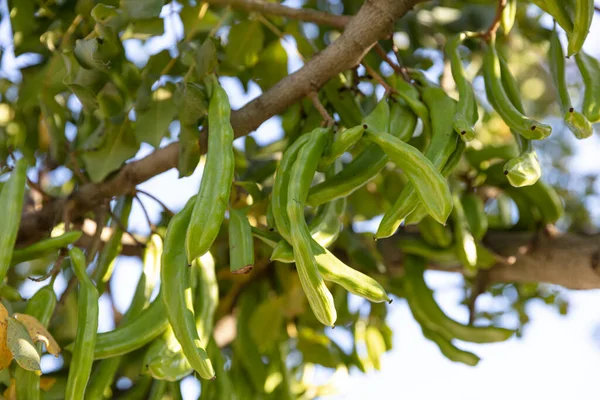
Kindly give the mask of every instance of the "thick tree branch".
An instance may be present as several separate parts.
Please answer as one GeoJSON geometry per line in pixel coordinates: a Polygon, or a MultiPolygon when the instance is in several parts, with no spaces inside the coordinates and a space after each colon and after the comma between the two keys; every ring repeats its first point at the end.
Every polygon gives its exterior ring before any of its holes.
{"type": "Polygon", "coordinates": [[[251,12],[257,12],[263,14],[268,14],[280,16],[301,21],[312,22],[318,24],[331,26],[337,28],[343,28],[351,18],[351,16],[343,15],[336,15],[325,12],[309,9],[299,9],[285,6],[277,3],[267,2],[259,0],[208,0],[207,2],[212,5],[225,6],[231,6],[232,8],[241,9],[251,12]]]}
{"type": "MultiPolygon", "coordinates": [[[[569,289],[579,290],[600,289],[600,235],[587,236],[574,234],[565,234],[554,238],[546,237],[540,237],[534,242],[534,233],[528,232],[490,232],[486,237],[486,245],[499,254],[507,258],[513,256],[517,259],[513,265],[497,265],[490,269],[487,279],[489,283],[507,283],[511,282],[528,283],[539,282],[559,285],[569,289]]],[[[387,267],[395,272],[402,267],[403,254],[397,248],[395,240],[382,240],[379,246],[387,267]]],[[[460,272],[460,267],[454,268],[432,268],[439,270],[447,270],[451,272],[460,272]]]]}
{"type": "MultiPolygon", "coordinates": [[[[512,282],[527,283],[539,282],[559,285],[568,289],[579,290],[600,289],[600,235],[587,236],[569,233],[553,238],[541,237],[532,245],[535,234],[530,232],[489,232],[486,238],[486,245],[499,254],[508,258],[512,256],[516,257],[516,263],[509,265],[503,265],[499,264],[489,270],[486,280],[490,283],[508,283],[512,282]]],[[[378,246],[384,259],[384,263],[392,275],[402,274],[403,262],[403,254],[397,247],[398,240],[407,233],[401,233],[392,238],[378,241],[378,246]]],[[[144,250],[132,241],[124,236],[122,254],[141,257],[144,250]]],[[[430,269],[455,273],[461,272],[460,266],[449,268],[442,268],[430,264],[430,269]]],[[[90,242],[92,236],[84,235],[78,244],[84,246],[90,242]]]]}
{"type": "MultiPolygon", "coordinates": [[[[241,137],[253,131],[269,118],[282,112],[311,92],[319,90],[326,82],[340,72],[357,65],[363,57],[377,41],[391,35],[394,22],[422,0],[367,0],[358,12],[346,26],[343,34],[332,44],[312,59],[301,69],[277,83],[274,87],[240,109],[232,112],[231,121],[236,137],[241,137]]],[[[70,215],[72,220],[80,219],[108,198],[133,193],[137,185],[159,174],[176,167],[179,143],[174,143],[156,151],[145,158],[128,164],[106,181],[101,183],[83,185],[67,199],[57,199],[50,202],[40,211],[23,215],[18,238],[18,245],[26,245],[47,236],[49,232],[61,219],[68,199],[72,207],[70,215]]],[[[206,150],[206,135],[203,131],[201,149],[206,150]]]]}

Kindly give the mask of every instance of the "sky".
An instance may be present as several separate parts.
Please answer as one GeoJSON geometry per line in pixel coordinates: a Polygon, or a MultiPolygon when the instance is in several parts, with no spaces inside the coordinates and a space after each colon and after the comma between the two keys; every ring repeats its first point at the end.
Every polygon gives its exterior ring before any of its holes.
{"type": "MultiPolygon", "coordinates": [[[[491,345],[460,344],[463,348],[475,352],[483,359],[475,369],[453,363],[442,356],[434,344],[424,339],[405,302],[399,299],[389,306],[389,321],[394,333],[394,349],[383,356],[382,371],[365,374],[351,370],[339,394],[333,399],[363,399],[367,397],[423,399],[442,397],[447,400],[526,398],[530,397],[552,399],[572,397],[581,400],[598,398],[597,385],[600,362],[600,291],[565,291],[565,296],[571,304],[569,314],[565,317],[538,301],[527,306],[532,319],[522,338],[491,345]]],[[[172,210],[179,210],[198,189],[202,172],[201,164],[192,176],[178,180],[177,170],[170,170],[138,186],[158,197],[172,210]]],[[[426,276],[428,284],[435,289],[436,298],[447,313],[454,318],[463,322],[467,320],[466,308],[459,305],[462,293],[461,277],[456,274],[429,271],[426,276]]],[[[180,22],[169,15],[170,9],[164,8],[166,35],[143,44],[133,39],[124,43],[128,54],[134,62],[144,63],[149,55],[172,46],[174,39],[182,37],[180,22]]],[[[141,262],[135,258],[119,257],[112,282],[112,292],[116,294],[116,308],[122,312],[127,308],[141,270],[141,262]]],[[[570,170],[579,173],[600,173],[597,157],[600,152],[600,137],[596,135],[582,142],[575,142],[576,156],[571,159],[570,170]]],[[[222,77],[221,82],[228,93],[233,109],[239,108],[261,93],[257,85],[251,83],[249,92],[245,93],[235,79],[222,77]]],[[[278,117],[266,121],[253,135],[259,143],[267,143],[281,137],[282,131],[278,117]]],[[[145,234],[149,232],[145,217],[135,201],[130,220],[130,229],[136,233],[145,234]]],[[[113,329],[111,304],[104,296],[101,300],[100,332],[113,329]]],[[[302,62],[295,52],[293,38],[283,41],[289,56],[289,71],[293,72],[302,66],[302,62]]],[[[187,378],[182,384],[185,399],[196,399],[199,392],[199,384],[192,378],[187,378]]],[[[497,307],[502,300],[484,294],[478,301],[478,307],[485,309],[497,307]]],[[[11,76],[19,76],[14,67],[20,63],[9,55],[4,58],[3,71],[11,76]]],[[[154,201],[143,199],[153,222],[158,222],[161,209],[154,201]]],[[[6,44],[9,32],[5,18],[0,25],[0,42],[6,44]]],[[[53,358],[44,357],[42,365],[44,372],[59,366],[53,358]]],[[[589,38],[600,37],[600,20],[597,15],[589,38]]],[[[40,285],[29,281],[24,288],[24,296],[29,297],[40,285]]],[[[584,49],[598,56],[600,51],[596,43],[589,39],[584,49]]],[[[599,201],[597,197],[589,199],[597,220],[600,215],[599,201]]],[[[154,151],[151,146],[144,144],[135,158],[141,158],[154,151]]],[[[65,281],[60,277],[54,287],[60,294],[65,288],[65,281]]],[[[361,224],[361,230],[374,231],[376,224],[361,224]]],[[[324,372],[317,374],[318,381],[327,380],[328,374],[324,372]]],[[[243,146],[243,138],[239,138],[234,145],[243,146]]],[[[5,1],[0,9],[5,16],[5,1]]],[[[171,141],[165,139],[161,145],[165,145],[171,141]]]]}

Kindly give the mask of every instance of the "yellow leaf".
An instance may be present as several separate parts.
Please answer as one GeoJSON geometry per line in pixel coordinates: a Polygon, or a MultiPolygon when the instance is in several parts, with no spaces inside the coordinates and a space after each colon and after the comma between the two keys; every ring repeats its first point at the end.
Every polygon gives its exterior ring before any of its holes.
{"type": "Polygon", "coordinates": [[[46,392],[50,390],[55,384],[57,380],[56,378],[48,377],[41,377],[40,380],[40,389],[46,392]]]}
{"type": "Polygon", "coordinates": [[[0,304],[0,370],[8,367],[12,361],[13,355],[9,350],[7,344],[7,329],[8,311],[1,302],[0,304]]]}
{"type": "Polygon", "coordinates": [[[61,351],[60,347],[52,336],[40,322],[34,317],[30,315],[18,313],[15,313],[13,316],[23,324],[27,330],[31,339],[35,342],[42,342],[46,347],[48,353],[58,356],[61,351]]]}
{"type": "Polygon", "coordinates": [[[40,362],[40,356],[25,327],[18,321],[12,318],[7,318],[8,324],[7,332],[8,336],[7,342],[9,348],[18,364],[24,369],[35,372],[36,374],[41,375],[40,362]]]}
{"type": "Polygon", "coordinates": [[[3,395],[3,399],[6,400],[17,400],[16,389],[16,381],[13,377],[10,380],[10,386],[4,391],[3,395]]]}

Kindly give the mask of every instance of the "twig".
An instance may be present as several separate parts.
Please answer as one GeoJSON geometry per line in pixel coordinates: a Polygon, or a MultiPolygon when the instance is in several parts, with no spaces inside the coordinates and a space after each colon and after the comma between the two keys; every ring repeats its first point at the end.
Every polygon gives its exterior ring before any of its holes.
{"type": "Polygon", "coordinates": [[[144,213],[146,219],[151,231],[154,232],[156,227],[155,226],[152,222],[150,218],[149,214],[144,204],[141,200],[137,194],[134,197],[138,203],[139,203],[143,213],[144,213]]]}
{"type": "Polygon", "coordinates": [[[481,37],[485,40],[489,40],[489,38],[496,34],[501,22],[502,13],[507,3],[507,0],[498,0],[496,12],[494,19],[489,27],[486,31],[481,34],[481,37]]]}
{"type": "Polygon", "coordinates": [[[149,197],[155,201],[160,205],[161,205],[165,212],[170,216],[174,216],[176,214],[170,210],[162,201],[155,196],[145,191],[138,189],[136,189],[136,193],[142,194],[149,197]]]}
{"type": "Polygon", "coordinates": [[[146,246],[132,235],[125,227],[123,223],[117,215],[109,208],[108,207],[108,212],[111,216],[112,220],[114,220],[120,230],[121,230],[125,233],[132,238],[132,239],[138,246],[142,247],[146,246]]]}
{"type": "Polygon", "coordinates": [[[467,305],[469,312],[469,325],[473,325],[475,318],[475,309],[476,301],[479,296],[484,293],[488,283],[488,271],[483,270],[479,270],[476,275],[472,290],[467,305]]]}
{"type": "Polygon", "coordinates": [[[37,278],[29,277],[28,275],[28,279],[35,282],[40,282],[44,281],[50,277],[55,277],[59,272],[63,261],[67,254],[67,253],[66,249],[60,249],[59,254],[53,266],[50,270],[50,271],[43,275],[43,276],[37,278]]]}
{"type": "Polygon", "coordinates": [[[327,111],[321,102],[318,97],[318,95],[316,92],[312,92],[308,94],[308,96],[311,100],[314,106],[320,114],[323,119],[325,126],[330,127],[334,125],[335,121],[327,111]]]}
{"type": "Polygon", "coordinates": [[[392,93],[396,93],[396,90],[389,85],[381,75],[365,62],[361,63],[365,68],[368,74],[372,76],[374,80],[384,87],[386,95],[388,95],[392,93]]]}
{"type": "Polygon", "coordinates": [[[278,3],[266,2],[259,0],[207,0],[208,4],[223,6],[231,6],[232,8],[243,9],[249,12],[256,12],[264,14],[270,14],[306,22],[312,22],[317,24],[326,25],[343,29],[352,17],[345,15],[336,15],[316,10],[301,8],[295,8],[284,6],[278,3]]]}
{"type": "Polygon", "coordinates": [[[67,146],[67,153],[69,157],[69,160],[72,165],[72,170],[73,172],[82,183],[88,183],[88,179],[83,174],[81,171],[81,168],[74,154],[70,150],[67,146]]]}
{"type": "MultiPolygon", "coordinates": [[[[277,36],[278,36],[280,40],[287,42],[289,42],[284,35],[283,32],[270,22],[268,19],[261,15],[259,15],[257,19],[261,22],[270,30],[277,36]]],[[[293,46],[295,49],[296,54],[298,55],[303,62],[306,62],[306,58],[301,54],[299,48],[298,50],[298,46],[293,46]]]]}
{"type": "Polygon", "coordinates": [[[101,243],[101,237],[104,226],[106,222],[106,217],[107,213],[106,211],[109,207],[105,204],[98,209],[96,215],[95,221],[96,225],[94,234],[90,243],[87,248],[86,260],[86,264],[89,265],[95,257],[100,247],[101,243]]]}

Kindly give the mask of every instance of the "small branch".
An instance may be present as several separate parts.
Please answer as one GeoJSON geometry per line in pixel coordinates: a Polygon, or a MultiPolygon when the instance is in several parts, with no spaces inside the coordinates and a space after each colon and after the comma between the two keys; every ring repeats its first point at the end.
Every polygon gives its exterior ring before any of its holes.
{"type": "Polygon", "coordinates": [[[60,272],[60,268],[67,254],[67,250],[66,249],[62,249],[59,251],[59,255],[55,261],[55,262],[49,272],[38,278],[28,277],[29,280],[36,282],[40,282],[44,281],[50,277],[55,277],[60,272]]]}
{"type": "Polygon", "coordinates": [[[362,64],[365,68],[368,74],[372,76],[374,80],[384,87],[385,91],[385,94],[388,95],[392,93],[396,93],[396,90],[389,85],[381,75],[366,63],[362,63],[362,64]]]}
{"type": "Polygon", "coordinates": [[[149,197],[159,204],[163,209],[165,212],[171,216],[173,216],[176,214],[168,208],[162,201],[155,196],[145,191],[138,189],[136,189],[136,193],[142,194],[149,197]]]}
{"type": "Polygon", "coordinates": [[[108,211],[112,218],[118,226],[120,230],[121,230],[129,236],[138,246],[142,247],[146,246],[136,238],[126,229],[123,223],[118,216],[115,215],[113,211],[109,208],[108,207],[108,211]]]}
{"type": "Polygon", "coordinates": [[[482,33],[481,37],[485,40],[489,40],[489,38],[496,34],[501,22],[502,13],[507,3],[507,0],[498,0],[497,5],[496,14],[490,26],[486,31],[482,33]]]}
{"type": "Polygon", "coordinates": [[[318,111],[323,119],[325,126],[330,127],[334,125],[335,121],[327,111],[321,102],[318,97],[318,95],[316,92],[312,92],[308,94],[308,96],[311,100],[314,106],[318,111]]]}
{"type": "Polygon", "coordinates": [[[149,227],[152,232],[156,231],[155,230],[155,226],[152,222],[150,218],[149,214],[144,204],[141,200],[137,194],[136,194],[134,198],[135,198],[138,203],[139,203],[143,213],[144,213],[146,219],[149,227]]]}
{"type": "Polygon", "coordinates": [[[320,11],[310,9],[296,8],[289,7],[276,3],[266,2],[259,0],[207,0],[208,4],[222,6],[231,6],[232,8],[245,10],[249,12],[257,12],[263,14],[268,14],[275,15],[306,22],[311,22],[322,25],[326,25],[341,29],[344,28],[351,18],[351,16],[343,15],[336,15],[320,11]]]}
{"type": "Polygon", "coordinates": [[[101,239],[103,228],[106,222],[106,211],[109,207],[105,205],[98,209],[97,211],[95,220],[96,226],[94,234],[92,237],[92,240],[89,244],[87,248],[86,262],[88,266],[95,257],[100,247],[101,243],[101,239]]]}

